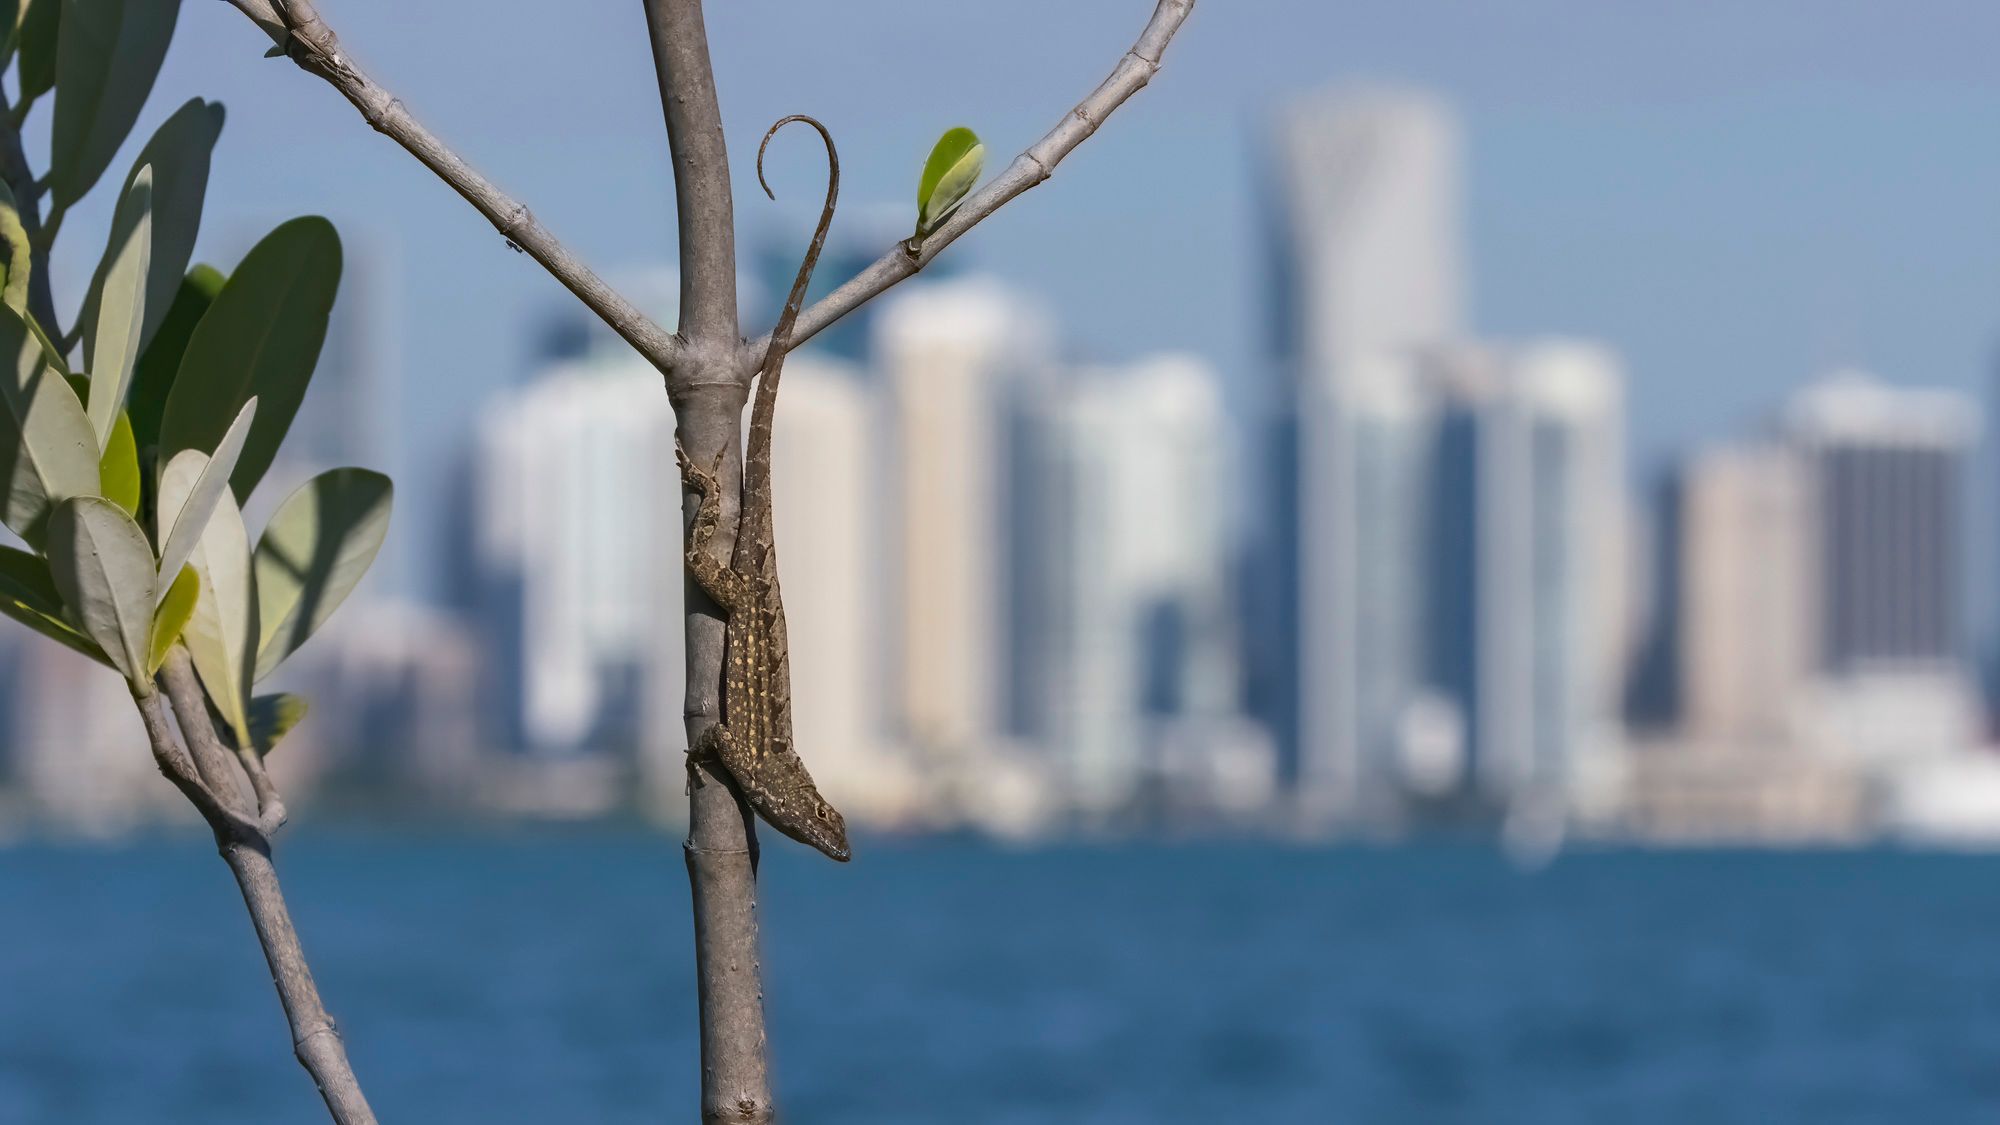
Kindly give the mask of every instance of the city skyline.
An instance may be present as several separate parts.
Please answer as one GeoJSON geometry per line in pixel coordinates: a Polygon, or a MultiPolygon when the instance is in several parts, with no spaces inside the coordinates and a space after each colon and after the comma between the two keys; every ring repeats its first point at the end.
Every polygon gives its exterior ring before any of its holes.
{"type": "MultiPolygon", "coordinates": [[[[1646,802],[1650,823],[1762,832],[1764,812],[1737,822],[1627,750],[1624,706],[1655,667],[1668,687],[1656,721],[1633,711],[1641,742],[1772,739],[1845,777],[1982,740],[1965,624],[1966,483],[1977,409],[1943,391],[1896,389],[1859,374],[1821,380],[1762,410],[1778,463],[1686,461],[1651,531],[1667,566],[1645,573],[1641,511],[1628,489],[1628,362],[1615,344],[1566,330],[1497,338],[1478,330],[1467,185],[1480,171],[1457,108],[1428,90],[1347,83],[1299,95],[1270,113],[1263,259],[1274,314],[1268,357],[1234,371],[1172,348],[1098,357],[1044,293],[963,268],[916,280],[847,332],[802,351],[783,430],[778,521],[813,567],[794,579],[800,658],[830,670],[798,691],[800,721],[823,735],[829,790],[875,827],[978,826],[1005,832],[1136,827],[1160,816],[1215,823],[1250,814],[1309,834],[1404,831],[1443,819],[1560,831],[1646,802]],[[1744,587],[1810,592],[1761,604],[1772,634],[1729,629],[1744,587]],[[1773,698],[1732,701],[1712,670],[1737,658],[1773,698]],[[1787,528],[1780,567],[1738,540],[1787,528]],[[1772,717],[1789,706],[1815,713],[1805,726],[1772,717]],[[1747,526],[1789,503],[1774,527],[1747,526]]],[[[453,454],[456,514],[403,551],[447,560],[452,613],[430,616],[378,582],[372,619],[410,612],[431,622],[435,653],[400,628],[378,640],[347,630],[304,668],[352,711],[322,731],[335,784],[382,770],[380,741],[436,740],[436,756],[399,770],[478,805],[561,815],[668,806],[679,783],[679,495],[665,488],[674,417],[649,367],[573,308],[552,304],[515,343],[530,374],[482,402],[471,440],[453,454]]],[[[369,458],[379,443],[368,421],[393,414],[379,370],[383,269],[376,260],[350,288],[325,383],[336,419],[292,454],[301,472],[324,456],[369,458]]],[[[671,270],[628,272],[642,305],[673,308],[671,270]]],[[[1845,831],[1855,813],[1835,800],[1798,831],[1845,831]]],[[[773,273],[786,252],[775,237],[751,251],[773,273]]],[[[746,308],[768,304],[755,272],[744,281],[746,308]]],[[[851,235],[833,244],[837,260],[861,255],[851,235]]]]}
{"type": "MultiPolygon", "coordinates": [[[[2000,194],[2000,155],[1970,142],[2000,117],[2000,79],[1971,46],[2000,34],[2000,12],[1929,0],[1888,13],[1783,0],[1728,13],[1702,4],[1612,17],[1583,0],[1541,0],[1518,12],[1460,0],[1418,8],[1336,9],[1248,0],[1228,12],[1199,12],[1171,83],[1149,89],[1064,177],[938,263],[987,272],[1081,314],[1065,320],[1069,341],[1084,357],[1115,358],[1155,347],[1196,352],[1233,378],[1264,358],[1268,304],[1257,260],[1270,111],[1288,97],[1326,84],[1378,78],[1429,89],[1460,113],[1469,145],[1470,327],[1493,339],[1575,334],[1616,346],[1634,380],[1632,460],[1642,475],[1834,362],[1866,366],[1894,382],[1981,391],[2000,340],[2000,219],[1984,201],[2000,194]]],[[[240,17],[220,6],[188,7],[140,136],[181,97],[199,93],[228,105],[200,260],[232,262],[245,232],[307,209],[330,215],[354,248],[372,247],[394,302],[381,330],[398,345],[388,408],[398,423],[400,504],[413,525],[448,521],[450,476],[483,398],[524,376],[523,354],[562,291],[311,83],[274,83],[240,17]]],[[[442,134],[608,274],[672,259],[673,229],[661,129],[644,44],[618,8],[588,7],[530,37],[508,1],[435,0],[420,15],[364,4],[340,17],[344,40],[442,134]],[[496,73],[535,73],[549,51],[587,52],[594,66],[557,87],[494,83],[496,73]],[[463,49],[441,56],[421,31],[450,36],[463,49]],[[515,143],[525,129],[548,139],[530,154],[515,143]]],[[[969,65],[912,48],[920,34],[889,4],[875,0],[840,13],[789,13],[801,35],[765,45],[748,12],[713,15],[729,133],[751,137],[784,112],[814,111],[836,131],[848,180],[836,228],[879,252],[909,215],[915,164],[943,126],[973,124],[1000,154],[1029,142],[1095,79],[1103,51],[1120,49],[1138,9],[1029,0],[1001,13],[954,13],[982,45],[969,65]],[[1032,59],[1047,104],[1021,102],[1015,57],[1032,59]],[[893,69],[844,65],[903,46],[893,69]]],[[[757,193],[744,150],[733,153],[746,253],[770,231],[800,245],[818,171],[809,145],[772,150],[776,206],[757,193]]],[[[440,595],[435,568],[400,555],[384,559],[386,580],[426,600],[440,595]]],[[[60,246],[54,268],[59,295],[89,278],[91,248],[60,246]]],[[[107,201],[90,199],[73,220],[101,225],[107,201]]],[[[46,144],[39,119],[29,125],[30,148],[46,144]]]]}

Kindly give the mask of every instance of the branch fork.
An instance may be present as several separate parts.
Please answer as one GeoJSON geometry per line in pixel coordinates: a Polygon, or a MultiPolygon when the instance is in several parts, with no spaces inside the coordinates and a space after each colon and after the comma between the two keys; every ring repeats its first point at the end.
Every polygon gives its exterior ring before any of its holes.
{"type": "MultiPolygon", "coordinates": [[[[263,29],[281,53],[338,89],[373,128],[395,140],[488,219],[511,245],[531,256],[662,373],[677,422],[677,437],[696,458],[723,454],[724,508],[717,544],[726,551],[735,537],[733,482],[739,474],[741,413],[752,380],[771,350],[772,334],[744,339],[736,305],[735,231],[727,154],[700,0],[643,0],[671,153],[680,238],[681,302],[678,332],[666,332],[604,282],[517,203],[480,175],[341,53],[337,37],[309,0],[227,0],[263,29]]],[[[725,775],[717,785],[693,785],[686,856],[692,889],[701,1020],[702,1120],[750,1125],[773,1120],[757,953],[754,823],[740,793],[725,775]]],[[[1050,178],[1058,164],[1157,72],[1163,52],[1193,9],[1195,0],[1160,0],[1135,44],[1121,56],[1107,78],[934,232],[901,242],[798,316],[788,351],[920,270],[950,244],[1020,194],[1050,178]]],[[[690,582],[687,618],[687,723],[690,740],[718,720],[723,623],[714,605],[690,582]]],[[[265,817],[273,807],[257,789],[265,817]]]]}

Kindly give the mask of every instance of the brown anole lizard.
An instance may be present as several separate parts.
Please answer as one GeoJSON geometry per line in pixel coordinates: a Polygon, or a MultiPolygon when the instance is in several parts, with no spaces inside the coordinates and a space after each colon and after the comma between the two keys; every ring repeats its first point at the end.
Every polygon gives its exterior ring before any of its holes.
{"type": "Polygon", "coordinates": [[[711,757],[722,764],[757,813],[779,831],[844,863],[851,855],[843,817],[821,795],[794,747],[787,633],[779,587],[772,516],[771,443],[777,384],[809,281],[828,234],[838,194],[840,164],[827,128],[810,116],[792,115],[777,121],[766,134],[758,154],[758,179],[768,196],[772,194],[763,172],[763,155],[774,133],[790,122],[803,121],[821,133],[829,160],[828,185],[822,213],[765,354],[755,397],[744,462],[737,533],[730,561],[725,567],[708,549],[720,522],[720,453],[712,469],[699,468],[677,443],[676,450],[684,485],[701,496],[686,548],[686,565],[694,581],[726,614],[722,721],[703,732],[689,752],[690,779],[699,783],[695,762],[711,757]]]}

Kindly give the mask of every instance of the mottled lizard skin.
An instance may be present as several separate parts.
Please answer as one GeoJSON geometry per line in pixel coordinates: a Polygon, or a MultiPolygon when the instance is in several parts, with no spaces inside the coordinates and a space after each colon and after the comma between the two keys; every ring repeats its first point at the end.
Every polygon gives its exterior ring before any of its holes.
{"type": "Polygon", "coordinates": [[[843,817],[820,794],[794,745],[787,633],[778,579],[772,515],[771,462],[772,424],[781,369],[810,278],[827,236],[838,195],[839,165],[833,142],[825,127],[812,118],[796,115],[779,120],[765,136],[758,158],[759,182],[763,184],[763,154],[773,134],[790,121],[802,121],[817,129],[825,143],[829,162],[828,186],[822,214],[770,342],[759,377],[745,455],[739,521],[732,555],[726,566],[709,551],[721,517],[721,454],[709,469],[696,465],[678,445],[676,451],[684,484],[701,497],[687,544],[686,564],[695,582],[727,614],[721,722],[705,731],[690,751],[691,776],[696,759],[719,760],[760,817],[784,834],[844,863],[851,855],[843,817]]]}

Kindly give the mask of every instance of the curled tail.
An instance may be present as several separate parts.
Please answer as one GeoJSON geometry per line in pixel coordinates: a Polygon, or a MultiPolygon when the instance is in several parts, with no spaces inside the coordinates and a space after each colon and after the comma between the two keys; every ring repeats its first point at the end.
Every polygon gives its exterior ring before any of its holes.
{"type": "Polygon", "coordinates": [[[828,178],[824,205],[809,247],[797,273],[764,357],[752,415],[744,477],[745,496],[752,496],[769,487],[771,434],[777,387],[784,359],[790,349],[793,329],[830,228],[837,201],[840,177],[837,151],[828,129],[814,117],[796,114],[783,117],[771,126],[760,144],[757,161],[758,182],[769,198],[776,198],[764,176],[764,155],[773,136],[789,122],[804,122],[820,133],[828,156],[828,178]]]}

